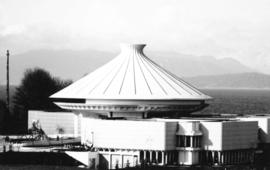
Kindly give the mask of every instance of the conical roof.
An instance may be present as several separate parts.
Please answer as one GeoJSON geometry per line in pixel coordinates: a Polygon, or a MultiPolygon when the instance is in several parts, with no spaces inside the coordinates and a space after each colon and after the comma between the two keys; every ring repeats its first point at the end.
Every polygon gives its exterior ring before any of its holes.
{"type": "MultiPolygon", "coordinates": [[[[211,98],[198,90],[175,75],[166,70],[146,56],[143,52],[144,44],[121,44],[121,53],[111,61],[67,87],[51,96],[51,98],[57,99],[82,99],[91,100],[95,99],[100,100],[104,99],[107,100],[177,100],[198,100],[203,101],[211,98]]],[[[182,66],[180,62],[178,66],[182,66]]]]}

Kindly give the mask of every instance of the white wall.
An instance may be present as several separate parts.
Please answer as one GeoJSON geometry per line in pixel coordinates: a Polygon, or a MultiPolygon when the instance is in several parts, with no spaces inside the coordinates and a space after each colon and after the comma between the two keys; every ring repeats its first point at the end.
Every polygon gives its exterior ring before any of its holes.
{"type": "Polygon", "coordinates": [[[33,120],[39,120],[41,126],[45,133],[50,136],[54,136],[58,135],[58,133],[57,128],[60,127],[64,129],[64,135],[73,136],[77,136],[73,134],[77,133],[78,136],[80,132],[79,127],[80,129],[80,118],[75,114],[71,112],[49,112],[43,111],[29,110],[28,113],[28,128],[31,128],[33,120]],[[77,130],[74,128],[78,128],[77,130]]]}
{"type": "Polygon", "coordinates": [[[244,149],[254,148],[256,147],[257,139],[257,132],[258,126],[256,121],[245,122],[243,121],[225,121],[223,122],[201,122],[201,129],[203,133],[202,144],[204,149],[207,150],[223,150],[244,149]]]}
{"type": "Polygon", "coordinates": [[[200,135],[202,134],[200,130],[200,122],[198,121],[187,121],[185,122],[179,122],[178,125],[179,125],[177,133],[179,135],[200,135]]]}
{"type": "Polygon", "coordinates": [[[249,117],[239,118],[240,120],[245,121],[258,121],[259,138],[260,142],[265,143],[270,143],[270,117],[266,117],[266,116],[261,117],[257,116],[259,117],[249,117]]]}
{"type": "Polygon", "coordinates": [[[222,122],[201,122],[201,130],[203,134],[202,141],[202,145],[205,150],[222,150],[222,122]]]}
{"type": "Polygon", "coordinates": [[[87,118],[83,118],[82,125],[82,143],[86,142],[91,143],[92,139],[95,147],[110,148],[136,149],[160,150],[171,149],[175,149],[175,133],[176,123],[172,121],[171,125],[167,125],[171,122],[142,121],[122,120],[104,120],[87,118]]]}

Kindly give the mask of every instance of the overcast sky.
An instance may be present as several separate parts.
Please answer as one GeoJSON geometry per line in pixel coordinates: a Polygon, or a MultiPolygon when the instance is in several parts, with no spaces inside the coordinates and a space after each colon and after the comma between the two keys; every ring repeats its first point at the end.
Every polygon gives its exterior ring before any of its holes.
{"type": "Polygon", "coordinates": [[[109,0],[16,0],[0,0],[0,47],[1,57],[5,54],[5,50],[9,49],[14,53],[21,53],[29,50],[40,49],[72,49],[76,50],[85,49],[93,49],[111,51],[117,51],[119,42],[138,43],[147,43],[150,50],[167,51],[173,51],[186,54],[205,55],[210,55],[218,58],[231,57],[251,67],[264,72],[270,74],[270,0],[109,0]]]}

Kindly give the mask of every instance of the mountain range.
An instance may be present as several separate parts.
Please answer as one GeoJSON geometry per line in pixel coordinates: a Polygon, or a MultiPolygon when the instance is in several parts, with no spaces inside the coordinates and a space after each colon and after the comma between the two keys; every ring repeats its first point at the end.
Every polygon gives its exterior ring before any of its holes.
{"type": "MultiPolygon", "coordinates": [[[[207,56],[197,56],[181,54],[180,53],[168,52],[146,51],[147,56],[168,70],[199,88],[237,88],[270,89],[270,75],[259,73],[252,69],[231,58],[217,59],[215,57],[207,56]]],[[[39,67],[47,70],[54,76],[64,79],[69,79],[76,80],[107,62],[117,55],[117,53],[91,50],[74,51],[72,50],[37,50],[10,56],[10,80],[11,84],[15,85],[19,84],[25,70],[29,68],[39,67]]],[[[1,72],[5,73],[5,57],[0,58],[1,72]]],[[[0,84],[5,84],[5,74],[1,74],[0,84]]]]}
{"type": "Polygon", "coordinates": [[[220,75],[204,76],[186,77],[183,79],[190,83],[196,87],[206,89],[270,89],[270,75],[260,73],[256,73],[252,72],[253,73],[246,73],[228,74],[220,75]]]}
{"type": "MultiPolygon", "coordinates": [[[[53,75],[65,79],[69,79],[76,80],[107,62],[117,55],[117,53],[91,50],[83,50],[79,51],[67,50],[35,50],[16,55],[10,55],[10,80],[11,84],[19,84],[25,70],[29,68],[39,67],[48,70],[53,75]]],[[[194,56],[171,52],[145,51],[147,56],[159,64],[180,77],[211,76],[227,74],[232,74],[254,72],[256,71],[231,58],[217,59],[215,57],[207,56],[194,56]]],[[[5,58],[1,56],[0,63],[1,72],[5,73],[5,58]]],[[[0,79],[0,84],[5,84],[5,74],[1,74],[0,79]]]]}

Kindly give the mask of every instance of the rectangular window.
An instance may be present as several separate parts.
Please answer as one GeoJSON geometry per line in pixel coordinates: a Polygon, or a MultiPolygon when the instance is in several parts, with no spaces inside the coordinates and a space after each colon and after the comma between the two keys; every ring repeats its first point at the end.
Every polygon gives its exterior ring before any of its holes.
{"type": "Polygon", "coordinates": [[[178,146],[182,147],[185,147],[185,136],[180,136],[180,145],[178,146]]]}
{"type": "Polygon", "coordinates": [[[186,136],[186,147],[191,147],[191,139],[190,141],[191,137],[190,136],[186,136]]]}

